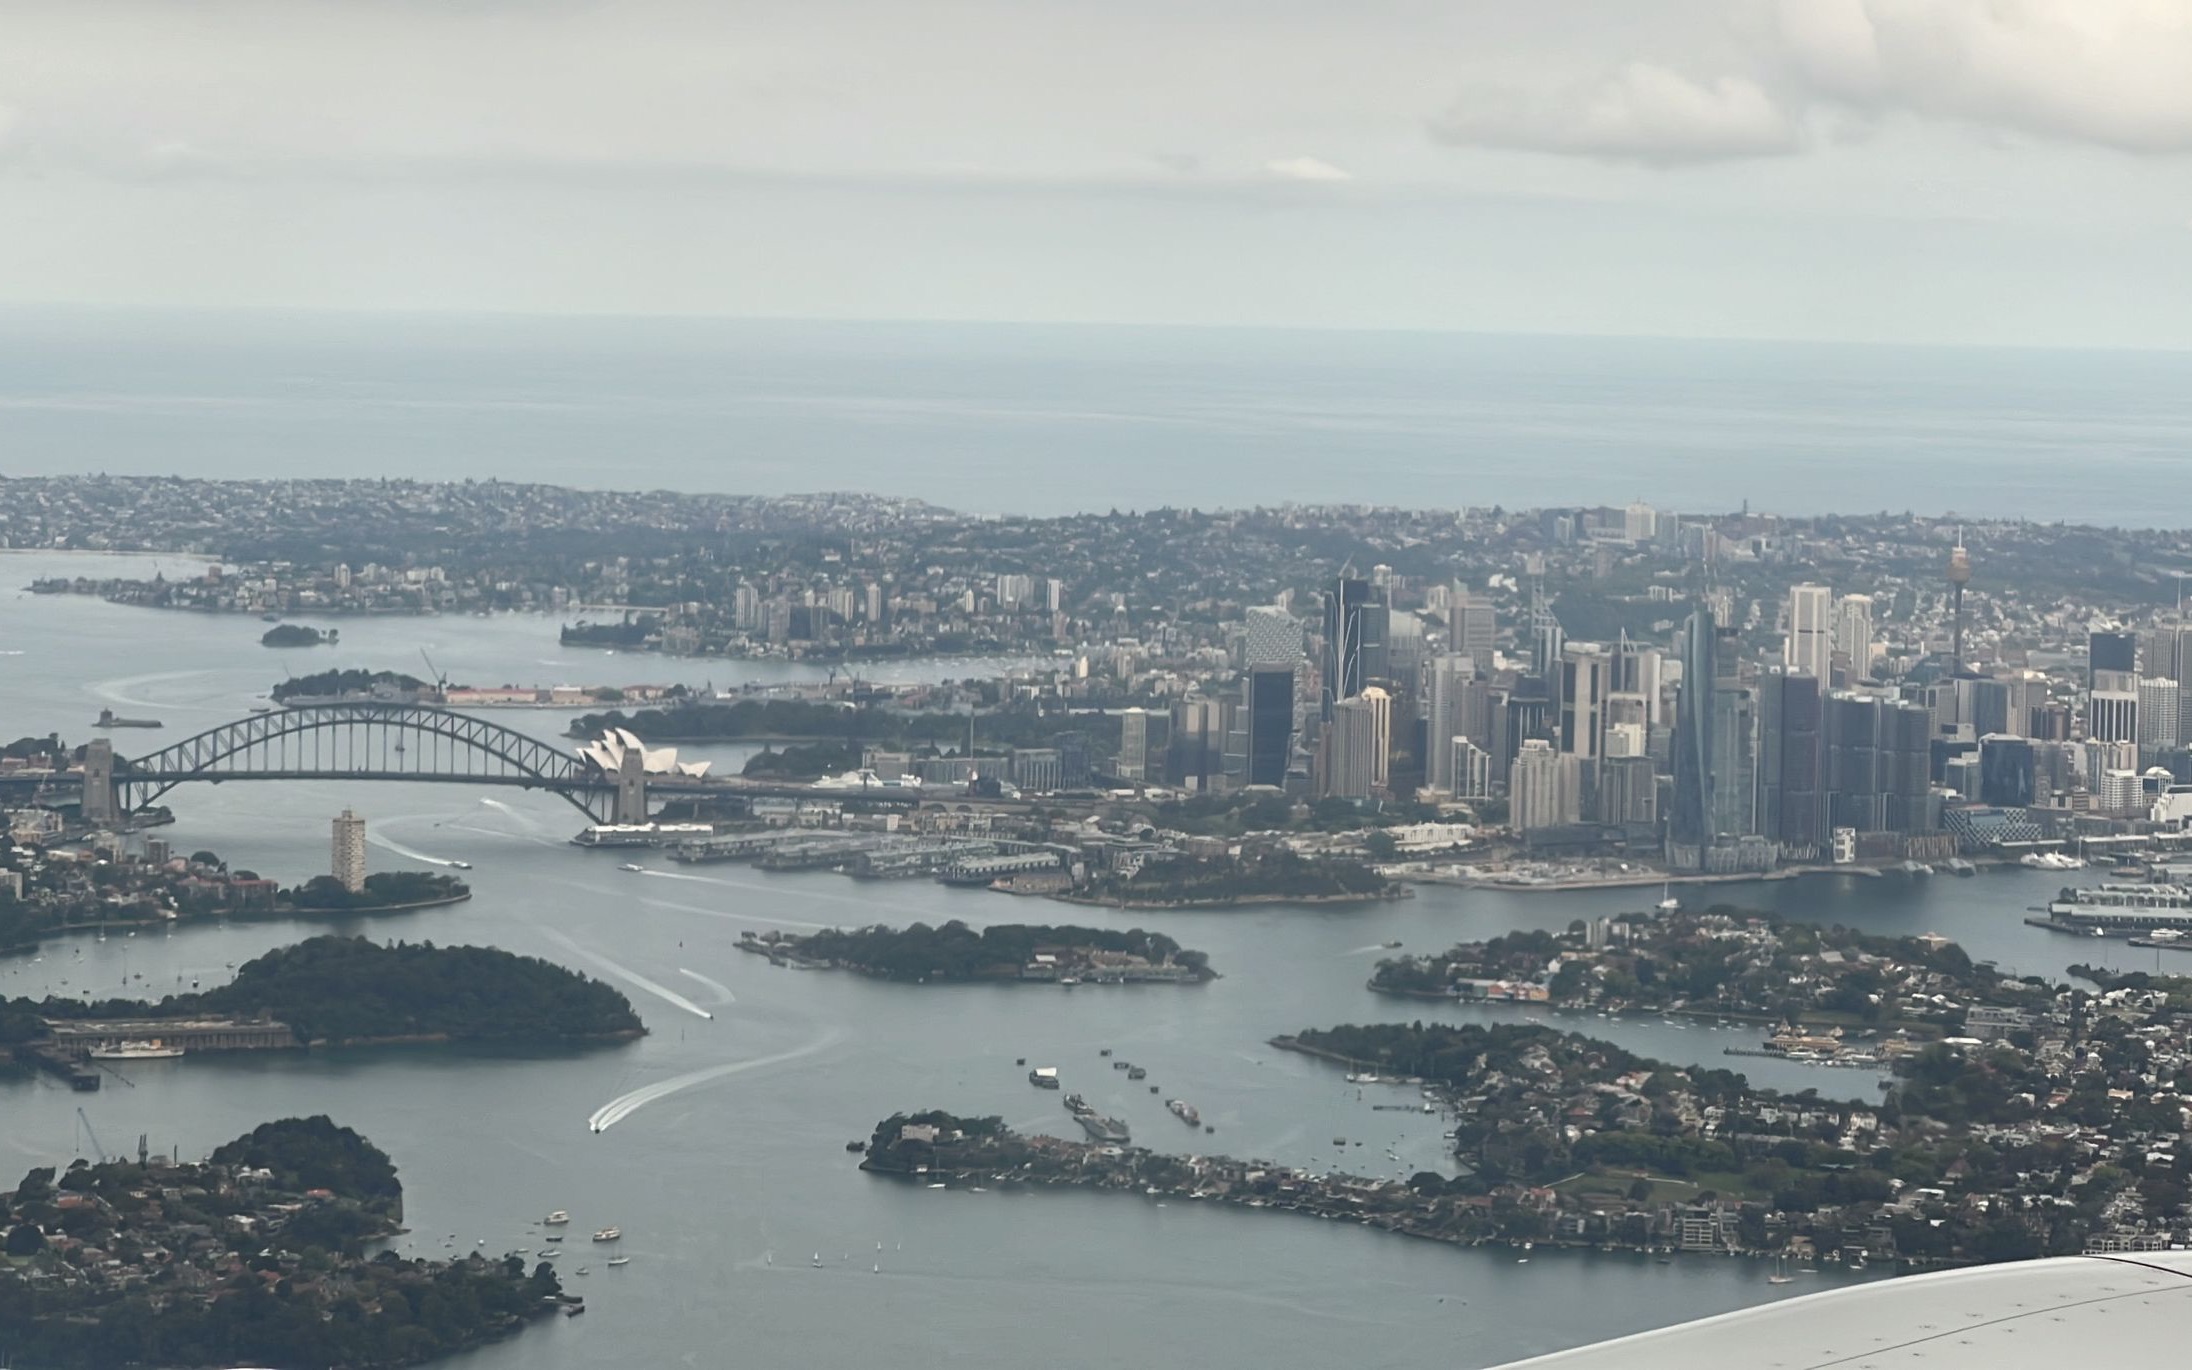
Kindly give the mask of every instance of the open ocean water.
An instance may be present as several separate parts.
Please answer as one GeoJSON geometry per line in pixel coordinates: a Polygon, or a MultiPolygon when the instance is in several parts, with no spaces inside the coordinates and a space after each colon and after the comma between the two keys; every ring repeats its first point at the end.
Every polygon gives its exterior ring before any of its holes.
{"type": "Polygon", "coordinates": [[[1394,333],[1014,325],[58,311],[18,311],[0,319],[0,473],[101,472],[244,478],[338,474],[487,479],[765,494],[832,488],[914,496],[970,512],[1033,512],[1339,501],[1433,507],[1648,502],[1696,513],[1750,506],[1792,514],[1900,510],[2154,526],[2192,525],[2192,354],[1394,333]]]}

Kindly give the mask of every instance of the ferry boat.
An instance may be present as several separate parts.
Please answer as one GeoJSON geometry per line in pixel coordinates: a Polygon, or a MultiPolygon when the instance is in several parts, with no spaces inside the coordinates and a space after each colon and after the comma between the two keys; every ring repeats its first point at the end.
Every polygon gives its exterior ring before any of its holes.
{"type": "Polygon", "coordinates": [[[2098,885],[2064,889],[2046,908],[2051,920],[2064,927],[2085,930],[2131,929],[2144,931],[2167,928],[2192,931],[2192,887],[2163,883],[2104,882],[2098,885]]]}
{"type": "Polygon", "coordinates": [[[682,841],[712,837],[716,831],[710,823],[646,823],[642,824],[598,824],[589,826],[571,839],[572,844],[584,847],[644,847],[672,845],[682,841]]]}
{"type": "Polygon", "coordinates": [[[1201,1124],[1199,1112],[1192,1104],[1180,1099],[1167,1100],[1166,1106],[1174,1115],[1191,1127],[1201,1124]]]}
{"type": "Polygon", "coordinates": [[[596,1230],[591,1236],[591,1240],[598,1243],[612,1242],[618,1240],[621,1236],[621,1230],[613,1225],[596,1230]]]}
{"type": "Polygon", "coordinates": [[[169,1045],[159,1040],[144,1041],[126,1041],[110,1046],[92,1048],[88,1053],[89,1058],[103,1060],[140,1060],[181,1058],[185,1053],[182,1047],[169,1045]]]}
{"type": "Polygon", "coordinates": [[[620,1267],[629,1263],[631,1258],[627,1256],[618,1256],[610,1258],[606,1264],[611,1268],[620,1267]]]}
{"type": "Polygon", "coordinates": [[[2065,871],[2083,869],[2087,863],[2080,858],[2059,852],[2028,853],[2020,858],[2020,864],[2029,868],[2054,871],[2065,871]]]}
{"type": "MultiPolygon", "coordinates": [[[[544,1220],[544,1225],[553,1226],[568,1224],[570,1220],[570,1216],[567,1211],[558,1209],[551,1212],[544,1220]]],[[[558,1238],[551,1238],[552,1241],[558,1238]]]]}
{"type": "Polygon", "coordinates": [[[1038,1067],[1030,1070],[1027,1077],[1030,1084],[1038,1088],[1057,1089],[1062,1087],[1057,1067],[1038,1067]]]}

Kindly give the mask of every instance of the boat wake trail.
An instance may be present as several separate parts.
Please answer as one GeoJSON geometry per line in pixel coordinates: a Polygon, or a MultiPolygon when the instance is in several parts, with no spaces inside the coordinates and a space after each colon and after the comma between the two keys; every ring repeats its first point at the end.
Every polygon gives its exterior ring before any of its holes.
{"type": "Polygon", "coordinates": [[[681,995],[619,964],[588,950],[569,937],[557,931],[544,929],[544,935],[574,954],[600,967],[619,978],[703,1019],[712,1020],[713,1014],[681,995]]]}
{"type": "Polygon", "coordinates": [[[127,693],[138,687],[211,675],[212,671],[199,669],[158,673],[101,681],[87,687],[91,694],[112,704],[145,709],[179,709],[209,712],[212,706],[146,699],[127,693]]]}
{"type": "Polygon", "coordinates": [[[1371,944],[1338,954],[1342,957],[1348,957],[1368,954],[1386,949],[1380,944],[1371,944]]]}
{"type": "Polygon", "coordinates": [[[514,819],[531,831],[539,831],[540,824],[530,816],[498,800],[483,797],[479,802],[483,805],[492,808],[514,819]]]}
{"type": "MultiPolygon", "coordinates": [[[[781,898],[785,887],[716,877],[665,871],[650,870],[645,873],[653,878],[706,884],[731,889],[769,894],[781,898]]],[[[854,905],[872,913],[879,908],[892,906],[867,897],[842,895],[811,889],[804,889],[799,892],[801,898],[854,905]]],[[[963,916],[961,920],[978,927],[983,925],[963,916]]],[[[773,925],[784,921],[776,919],[761,920],[773,925]]],[[[908,910],[919,914],[919,910],[908,910]]],[[[817,927],[824,925],[803,925],[817,927]]]]}
{"type": "Polygon", "coordinates": [[[368,843],[410,860],[437,866],[450,867],[456,865],[454,861],[429,855],[390,840],[378,833],[369,832],[367,838],[368,843]]]}
{"type": "Polygon", "coordinates": [[[451,822],[444,825],[454,831],[468,832],[506,840],[514,840],[552,848],[560,848],[566,845],[534,834],[514,832],[507,829],[497,829],[456,822],[451,822]]]}
{"type": "Polygon", "coordinates": [[[643,1087],[616,1098],[595,1111],[588,1120],[590,1130],[598,1133],[606,1130],[646,1105],[687,1089],[731,1075],[799,1059],[826,1049],[842,1038],[842,1032],[831,1030],[799,1047],[773,1055],[700,1069],[643,1087]]]}
{"type": "Polygon", "coordinates": [[[735,1004],[735,996],[728,987],[710,978],[689,969],[680,967],[679,973],[705,986],[720,996],[716,1002],[720,1005],[735,1004]]]}
{"type": "MultiPolygon", "coordinates": [[[[705,916],[777,928],[794,928],[816,931],[826,930],[827,925],[771,916],[765,917],[709,908],[642,896],[640,902],[649,906],[697,914],[705,916]]],[[[668,879],[691,878],[650,871],[646,875],[668,879]]]]}

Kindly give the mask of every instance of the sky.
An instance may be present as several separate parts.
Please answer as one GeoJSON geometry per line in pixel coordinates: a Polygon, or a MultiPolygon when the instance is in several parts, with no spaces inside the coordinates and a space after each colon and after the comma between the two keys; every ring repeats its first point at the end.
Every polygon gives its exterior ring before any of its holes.
{"type": "Polygon", "coordinates": [[[0,304],[1062,321],[2192,348],[2192,0],[676,0],[0,0],[0,304]]]}

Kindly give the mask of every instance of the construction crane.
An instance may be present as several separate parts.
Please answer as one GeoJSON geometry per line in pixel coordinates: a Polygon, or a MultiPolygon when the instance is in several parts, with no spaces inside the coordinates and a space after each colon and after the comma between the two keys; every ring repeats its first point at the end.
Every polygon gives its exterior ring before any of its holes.
{"type": "Polygon", "coordinates": [[[430,674],[437,696],[437,702],[445,700],[448,682],[448,677],[436,668],[422,646],[420,654],[430,674]]]}
{"type": "Polygon", "coordinates": [[[83,1133],[89,1141],[98,1162],[103,1165],[109,1159],[98,1140],[83,1108],[79,1106],[75,1111],[83,1133]]]}

